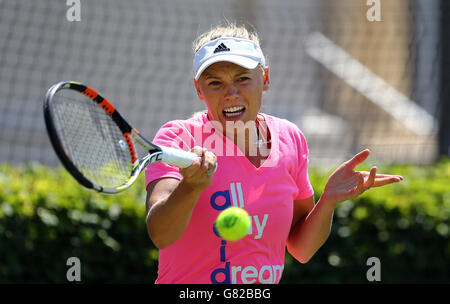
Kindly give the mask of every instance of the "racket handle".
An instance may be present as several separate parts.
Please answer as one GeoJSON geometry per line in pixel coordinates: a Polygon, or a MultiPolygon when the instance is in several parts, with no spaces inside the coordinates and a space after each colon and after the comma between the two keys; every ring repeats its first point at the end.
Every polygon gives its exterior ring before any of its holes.
{"type": "MultiPolygon", "coordinates": [[[[180,168],[185,168],[191,165],[199,156],[196,154],[179,149],[167,147],[159,146],[163,152],[161,155],[161,161],[168,164],[176,166],[180,168]]],[[[208,174],[212,174],[216,172],[217,168],[217,162],[216,166],[208,171],[208,174]]]]}
{"type": "Polygon", "coordinates": [[[161,155],[161,161],[168,164],[177,166],[177,167],[181,168],[185,168],[191,165],[195,159],[199,158],[196,154],[179,149],[178,149],[167,147],[160,146],[161,149],[163,153],[161,155]]]}

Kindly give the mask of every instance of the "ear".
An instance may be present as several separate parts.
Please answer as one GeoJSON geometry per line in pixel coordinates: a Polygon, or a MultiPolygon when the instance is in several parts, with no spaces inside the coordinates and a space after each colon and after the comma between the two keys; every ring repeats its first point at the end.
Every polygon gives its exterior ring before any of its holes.
{"type": "Polygon", "coordinates": [[[263,92],[267,91],[268,90],[270,86],[270,83],[269,68],[267,67],[264,68],[265,74],[264,72],[263,87],[263,92]]]}
{"type": "Polygon", "coordinates": [[[194,77],[194,83],[196,90],[198,96],[201,101],[205,101],[205,100],[204,96],[199,87],[199,85],[196,79],[194,77]]]}

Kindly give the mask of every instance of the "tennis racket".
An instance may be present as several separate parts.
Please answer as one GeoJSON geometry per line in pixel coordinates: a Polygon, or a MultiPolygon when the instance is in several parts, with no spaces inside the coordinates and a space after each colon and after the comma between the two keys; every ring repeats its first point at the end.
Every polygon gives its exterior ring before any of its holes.
{"type": "MultiPolygon", "coordinates": [[[[93,89],[78,82],[68,81],[55,84],[47,92],[44,103],[44,118],[48,134],[53,147],[61,162],[71,175],[84,187],[100,192],[114,194],[128,189],[136,180],[139,175],[149,164],[159,161],[182,168],[189,167],[198,156],[194,153],[167,147],[157,146],[145,138],[125,120],[110,102],[93,89]],[[139,160],[136,147],[136,143],[148,153],[139,160]]],[[[217,168],[214,169],[207,173],[214,173],[217,168]]]]}

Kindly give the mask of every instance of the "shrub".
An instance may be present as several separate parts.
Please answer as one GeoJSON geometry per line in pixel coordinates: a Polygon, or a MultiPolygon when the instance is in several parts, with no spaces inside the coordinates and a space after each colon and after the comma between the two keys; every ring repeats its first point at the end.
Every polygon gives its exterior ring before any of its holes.
{"type": "Polygon", "coordinates": [[[72,177],[61,168],[50,169],[37,165],[29,165],[22,168],[3,166],[0,171],[0,282],[67,282],[66,273],[69,267],[65,263],[70,256],[78,257],[81,262],[81,281],[90,283],[105,282],[144,283],[156,280],[157,251],[148,237],[145,222],[145,193],[142,179],[138,182],[142,185],[133,187],[127,191],[118,195],[103,195],[84,189],[76,183],[72,177]]]}
{"type": "MultiPolygon", "coordinates": [[[[103,195],[84,189],[62,168],[51,169],[34,164],[21,167],[1,166],[0,171],[0,282],[67,282],[66,273],[69,267],[65,264],[69,257],[78,257],[81,262],[81,283],[117,282],[128,283],[153,283],[156,278],[158,252],[148,237],[145,222],[145,202],[144,177],[139,178],[137,185],[119,195],[103,195]]],[[[406,178],[402,183],[368,191],[356,200],[343,202],[335,210],[331,235],[325,244],[307,264],[299,264],[288,253],[282,283],[353,283],[366,282],[367,259],[373,256],[378,257],[381,263],[381,281],[388,283],[450,282],[448,273],[450,257],[449,228],[450,192],[450,161],[445,159],[435,165],[426,167],[408,166],[387,166],[378,171],[402,175],[406,178]]],[[[330,173],[312,169],[310,175],[317,201],[330,173]]]]}
{"type": "MultiPolygon", "coordinates": [[[[405,179],[400,183],[370,190],[354,200],[341,203],[335,210],[331,233],[327,241],[306,265],[296,263],[288,254],[286,258],[287,267],[282,282],[333,283],[367,283],[366,273],[372,265],[365,265],[369,257],[378,257],[381,265],[381,283],[415,283],[450,282],[449,270],[450,266],[449,220],[450,206],[450,160],[444,159],[434,166],[420,167],[413,165],[393,165],[379,168],[379,172],[402,175],[405,179]]],[[[311,181],[316,188],[316,202],[330,173],[312,170],[311,181]]]]}

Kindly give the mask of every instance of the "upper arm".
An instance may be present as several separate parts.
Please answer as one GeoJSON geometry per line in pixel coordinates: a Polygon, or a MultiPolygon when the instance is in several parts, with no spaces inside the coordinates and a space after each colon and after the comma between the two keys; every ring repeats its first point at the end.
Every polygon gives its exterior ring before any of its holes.
{"type": "Polygon", "coordinates": [[[162,179],[157,179],[148,184],[147,188],[146,205],[146,214],[148,214],[149,210],[155,203],[164,199],[168,197],[176,188],[180,182],[180,180],[173,178],[160,178],[162,179]]]}
{"type": "Polygon", "coordinates": [[[291,231],[292,231],[296,224],[310,213],[313,208],[315,203],[314,200],[314,196],[313,196],[308,197],[308,198],[300,200],[295,200],[293,204],[294,204],[293,215],[291,227],[291,231]]]}

